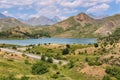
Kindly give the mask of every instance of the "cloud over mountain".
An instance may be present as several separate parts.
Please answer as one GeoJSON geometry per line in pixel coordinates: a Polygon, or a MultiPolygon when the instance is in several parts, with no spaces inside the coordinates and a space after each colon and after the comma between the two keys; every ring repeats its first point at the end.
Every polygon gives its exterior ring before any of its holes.
{"type": "Polygon", "coordinates": [[[80,12],[94,13],[98,14],[97,13],[101,12],[105,13],[104,12],[110,9],[111,5],[111,3],[117,3],[113,5],[116,5],[120,3],[120,0],[11,0],[13,1],[5,0],[1,0],[0,3],[0,8],[3,9],[2,12],[4,11],[4,9],[9,11],[6,11],[10,14],[12,13],[13,15],[14,16],[18,18],[25,18],[32,17],[45,16],[50,17],[57,16],[62,18],[64,17],[68,17],[72,15],[76,14],[80,12]],[[14,12],[14,11],[10,11],[11,9],[13,10],[13,9],[17,11],[15,12],[19,12],[17,13],[14,12]]]}

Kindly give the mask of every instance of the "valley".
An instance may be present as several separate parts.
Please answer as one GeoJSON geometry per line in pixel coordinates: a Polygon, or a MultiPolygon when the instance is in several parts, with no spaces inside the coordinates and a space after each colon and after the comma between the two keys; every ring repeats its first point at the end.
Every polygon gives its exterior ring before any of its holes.
{"type": "Polygon", "coordinates": [[[107,16],[100,19],[97,19],[92,17],[85,13],[82,12],[78,14],[67,18],[61,21],[56,15],[54,18],[48,18],[44,16],[39,16],[30,18],[27,20],[17,19],[13,17],[7,16],[0,14],[0,80],[120,80],[120,14],[115,14],[111,16],[107,16]]]}

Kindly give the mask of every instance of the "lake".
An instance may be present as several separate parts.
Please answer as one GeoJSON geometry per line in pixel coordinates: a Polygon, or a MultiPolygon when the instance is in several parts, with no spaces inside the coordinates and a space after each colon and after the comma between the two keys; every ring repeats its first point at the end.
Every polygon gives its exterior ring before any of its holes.
{"type": "Polygon", "coordinates": [[[92,44],[97,42],[97,39],[93,38],[41,38],[39,39],[31,39],[17,40],[0,40],[0,44],[4,44],[2,43],[9,44],[22,45],[24,46],[26,45],[37,44],[42,44],[46,43],[59,44],[92,44]]]}

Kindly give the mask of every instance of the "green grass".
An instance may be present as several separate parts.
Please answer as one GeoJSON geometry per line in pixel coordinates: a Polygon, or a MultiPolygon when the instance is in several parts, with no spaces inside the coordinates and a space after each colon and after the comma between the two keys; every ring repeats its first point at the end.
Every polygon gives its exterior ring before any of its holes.
{"type": "Polygon", "coordinates": [[[12,73],[16,75],[18,75],[22,74],[20,75],[25,74],[26,75],[31,74],[30,71],[31,65],[27,65],[23,62],[25,61],[19,61],[13,60],[15,61],[9,61],[6,59],[4,59],[0,57],[0,75],[5,76],[6,76],[12,73]]]}
{"type": "MultiPolygon", "coordinates": [[[[28,59],[31,64],[25,64],[25,60],[27,59],[18,60],[15,60],[11,61],[7,59],[4,59],[1,55],[0,58],[0,76],[7,76],[11,73],[15,75],[15,77],[21,78],[20,77],[24,75],[25,75],[29,77],[29,80],[101,80],[96,77],[93,77],[82,73],[78,71],[77,70],[78,66],[82,67],[82,63],[86,63],[85,62],[86,57],[90,59],[90,60],[94,60],[98,57],[100,56],[89,54],[85,54],[73,55],[72,53],[65,55],[62,55],[62,50],[58,47],[59,48],[54,48],[52,49],[48,48],[44,45],[45,46],[39,45],[37,46],[32,46],[32,49],[31,47],[30,52],[33,52],[34,54],[38,53],[38,52],[43,53],[50,56],[55,57],[56,53],[60,53],[62,57],[66,59],[66,61],[73,61],[74,66],[71,68],[69,68],[69,64],[68,64],[64,66],[63,66],[59,64],[55,65],[57,66],[57,69],[54,68],[55,64],[51,63],[48,63],[50,67],[49,68],[49,72],[46,73],[41,75],[33,75],[31,72],[31,68],[34,62],[35,64],[36,60],[31,61],[31,60],[28,59]],[[50,76],[55,76],[53,75],[57,73],[55,72],[59,72],[59,74],[57,74],[58,78],[56,79],[55,79],[50,76]]],[[[70,50],[72,52],[73,50],[85,48],[91,47],[94,45],[78,45],[74,44],[76,45],[70,45],[69,51],[70,50]]],[[[39,55],[41,54],[37,54],[39,55]]],[[[37,61],[39,61],[38,59],[37,61]]]]}
{"type": "Polygon", "coordinates": [[[46,48],[42,46],[37,46],[33,47],[30,51],[30,52],[34,52],[47,55],[47,56],[51,56],[54,57],[58,52],[58,54],[63,52],[59,49],[52,49],[46,48]]]}

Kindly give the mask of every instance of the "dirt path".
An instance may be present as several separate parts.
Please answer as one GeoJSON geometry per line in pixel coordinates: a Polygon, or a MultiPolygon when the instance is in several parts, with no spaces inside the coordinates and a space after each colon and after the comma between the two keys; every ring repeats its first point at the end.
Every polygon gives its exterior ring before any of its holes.
{"type": "MultiPolygon", "coordinates": [[[[33,54],[20,52],[12,49],[4,48],[0,48],[0,50],[6,52],[10,53],[19,54],[21,55],[24,54],[29,57],[31,58],[38,59],[40,60],[41,58],[41,56],[35,55],[33,54]]],[[[55,64],[59,64],[60,60],[62,63],[62,65],[64,65],[68,63],[67,61],[61,60],[53,59],[53,63],[55,64]]]]}

